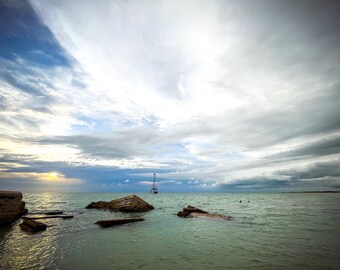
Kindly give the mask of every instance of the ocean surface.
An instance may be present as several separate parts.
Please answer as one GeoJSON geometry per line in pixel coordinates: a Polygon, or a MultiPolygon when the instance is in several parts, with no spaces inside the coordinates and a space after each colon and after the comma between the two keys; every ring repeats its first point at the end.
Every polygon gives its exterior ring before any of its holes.
{"type": "Polygon", "coordinates": [[[43,220],[49,226],[46,231],[35,234],[26,233],[19,228],[20,219],[7,228],[0,228],[0,269],[178,269],[340,269],[340,194],[306,194],[284,193],[269,194],[211,193],[183,193],[137,194],[154,206],[155,210],[144,213],[120,213],[85,208],[91,201],[110,200],[129,195],[116,193],[25,193],[24,198],[31,213],[49,210],[61,210],[74,215],[73,219],[64,220],[60,219],[43,220]],[[216,212],[233,216],[233,220],[229,221],[202,219],[188,219],[178,218],[175,214],[189,204],[211,212],[216,212]],[[116,218],[114,217],[144,217],[145,221],[127,224],[116,227],[102,229],[95,224],[96,220],[116,218]]]}

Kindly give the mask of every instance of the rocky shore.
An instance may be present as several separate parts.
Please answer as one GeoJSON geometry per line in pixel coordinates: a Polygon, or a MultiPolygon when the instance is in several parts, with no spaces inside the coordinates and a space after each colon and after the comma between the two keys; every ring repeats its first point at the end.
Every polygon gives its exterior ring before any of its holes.
{"type": "Polygon", "coordinates": [[[25,207],[25,203],[22,199],[23,197],[21,192],[13,191],[0,191],[0,226],[4,226],[9,224],[13,222],[14,220],[22,215],[26,214],[28,210],[25,207]]]}
{"type": "MultiPolygon", "coordinates": [[[[86,206],[86,209],[98,209],[125,212],[141,212],[153,210],[153,206],[135,194],[113,200],[111,201],[104,201],[92,202],[86,206]]],[[[18,217],[27,213],[28,211],[25,207],[25,203],[22,199],[22,193],[15,191],[0,191],[0,225],[4,226],[10,224],[18,217]]],[[[73,215],[66,215],[63,211],[56,210],[52,211],[47,211],[27,216],[22,217],[23,222],[19,226],[24,230],[33,233],[46,230],[47,225],[41,222],[35,221],[39,219],[50,219],[59,218],[66,219],[73,218],[73,215]]],[[[206,211],[190,205],[182,209],[184,210],[178,212],[177,216],[185,218],[207,218],[225,220],[229,220],[233,218],[231,216],[215,213],[210,213],[206,211]]],[[[139,222],[144,220],[144,218],[138,217],[130,218],[124,218],[104,220],[100,220],[95,223],[101,227],[108,227],[135,222],[139,222]]]]}

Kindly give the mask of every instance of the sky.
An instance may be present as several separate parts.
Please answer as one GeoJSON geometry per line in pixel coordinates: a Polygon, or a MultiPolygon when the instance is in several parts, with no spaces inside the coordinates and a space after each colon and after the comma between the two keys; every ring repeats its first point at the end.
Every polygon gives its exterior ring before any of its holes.
{"type": "Polygon", "coordinates": [[[0,0],[0,189],[30,191],[149,192],[154,172],[160,192],[255,192],[326,190],[340,190],[340,5],[338,1],[289,0],[285,1],[240,0],[236,1],[200,0],[135,1],[131,0],[108,1],[82,0],[71,1],[55,0],[0,0]]]}

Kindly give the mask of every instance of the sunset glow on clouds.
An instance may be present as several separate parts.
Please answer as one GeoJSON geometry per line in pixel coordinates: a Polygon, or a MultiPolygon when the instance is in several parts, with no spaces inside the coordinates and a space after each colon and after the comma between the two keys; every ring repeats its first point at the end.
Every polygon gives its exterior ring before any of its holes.
{"type": "Polygon", "coordinates": [[[340,8],[331,1],[322,4],[315,2],[227,1],[5,1],[1,2],[0,80],[0,188],[33,190],[35,181],[48,182],[51,171],[57,173],[59,183],[73,190],[124,191],[129,190],[146,191],[154,171],[164,190],[174,191],[225,190],[324,190],[340,188],[340,105],[340,50],[335,45],[340,41],[338,12],[340,8]]]}

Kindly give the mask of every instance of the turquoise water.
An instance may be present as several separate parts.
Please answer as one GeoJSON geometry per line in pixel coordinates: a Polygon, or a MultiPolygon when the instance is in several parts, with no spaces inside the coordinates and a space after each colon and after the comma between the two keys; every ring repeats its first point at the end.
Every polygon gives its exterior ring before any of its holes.
{"type": "Polygon", "coordinates": [[[156,195],[146,194],[137,194],[155,206],[155,210],[145,213],[117,213],[83,208],[92,201],[110,200],[127,195],[115,193],[31,193],[23,195],[30,213],[48,210],[63,210],[76,216],[72,219],[66,220],[53,219],[44,221],[49,226],[46,231],[34,235],[20,231],[20,219],[9,228],[0,228],[0,269],[218,269],[340,269],[340,194],[247,194],[211,193],[201,194],[193,193],[161,194],[156,195]],[[231,215],[235,218],[231,221],[200,219],[180,219],[174,214],[188,204],[202,208],[208,211],[231,215]],[[103,229],[94,224],[98,219],[138,216],[146,218],[143,222],[127,224],[121,226],[103,229]]]}

